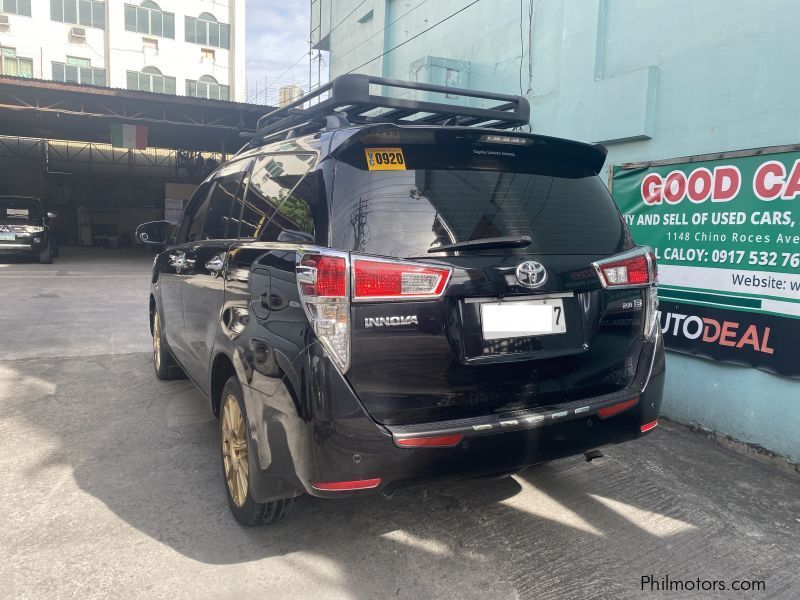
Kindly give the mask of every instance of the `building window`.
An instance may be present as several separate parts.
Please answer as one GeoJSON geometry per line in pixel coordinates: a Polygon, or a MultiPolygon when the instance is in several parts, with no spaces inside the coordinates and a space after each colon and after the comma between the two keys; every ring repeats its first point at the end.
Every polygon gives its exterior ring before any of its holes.
{"type": "Polygon", "coordinates": [[[31,17],[31,0],[2,0],[2,12],[5,13],[21,15],[31,17]]]}
{"type": "Polygon", "coordinates": [[[176,78],[164,76],[157,68],[151,67],[145,67],[141,72],[131,71],[127,71],[127,89],[134,90],[152,92],[157,93],[176,94],[176,78]]]}
{"type": "Polygon", "coordinates": [[[105,2],[102,0],[50,0],[51,8],[51,20],[56,21],[101,29],[105,29],[105,2]]]}
{"type": "Polygon", "coordinates": [[[92,68],[89,59],[85,59],[73,57],[67,57],[66,63],[60,62],[52,62],[52,80],[57,81],[71,83],[104,86],[106,85],[105,69],[99,68],[92,68]]]}
{"type": "Polygon", "coordinates": [[[0,47],[0,74],[9,76],[33,78],[33,58],[18,57],[15,48],[4,47],[0,47]]]}
{"type": "Polygon", "coordinates": [[[228,101],[230,98],[230,90],[229,86],[219,84],[216,79],[210,76],[203,76],[198,80],[186,80],[186,96],[228,101]]]}
{"type": "Polygon", "coordinates": [[[197,18],[185,16],[185,38],[187,42],[195,43],[220,48],[229,49],[230,43],[230,25],[219,23],[215,17],[208,13],[203,13],[197,18]]]}
{"type": "Polygon", "coordinates": [[[148,0],[145,0],[138,6],[131,4],[125,4],[124,8],[125,12],[125,30],[150,35],[174,39],[175,35],[175,14],[162,11],[156,3],[148,0]]]}

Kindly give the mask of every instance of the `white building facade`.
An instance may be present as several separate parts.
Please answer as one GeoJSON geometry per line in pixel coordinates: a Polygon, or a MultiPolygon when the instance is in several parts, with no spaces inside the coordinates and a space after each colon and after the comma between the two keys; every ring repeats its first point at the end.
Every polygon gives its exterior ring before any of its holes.
{"type": "Polygon", "coordinates": [[[234,101],[245,102],[245,0],[0,0],[0,74],[76,83],[234,101]]]}

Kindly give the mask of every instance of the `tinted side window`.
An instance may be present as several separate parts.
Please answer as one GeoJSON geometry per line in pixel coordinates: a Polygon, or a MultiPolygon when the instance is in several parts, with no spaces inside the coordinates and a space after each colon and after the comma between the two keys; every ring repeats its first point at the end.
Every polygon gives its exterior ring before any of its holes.
{"type": "Polygon", "coordinates": [[[227,232],[227,237],[233,239],[233,238],[248,237],[240,232],[242,221],[242,214],[245,201],[245,194],[248,184],[247,177],[246,175],[240,186],[238,186],[231,215],[229,220],[227,232]]]}
{"type": "Polygon", "coordinates": [[[199,186],[192,196],[187,204],[187,208],[180,226],[180,232],[177,238],[179,242],[188,241],[193,241],[199,238],[202,226],[208,206],[208,195],[211,185],[210,183],[204,183],[199,186]]]}
{"type": "Polygon", "coordinates": [[[236,172],[218,179],[211,194],[207,212],[202,230],[202,239],[225,239],[229,237],[235,237],[237,223],[232,223],[230,235],[228,232],[228,226],[231,221],[232,210],[235,204],[235,198],[243,176],[243,172],[236,172]]]}
{"type": "Polygon", "coordinates": [[[251,176],[242,217],[241,236],[259,239],[265,241],[313,242],[315,233],[314,218],[314,207],[318,205],[318,188],[315,177],[306,176],[316,157],[310,154],[280,154],[261,156],[256,162],[251,176]]]}

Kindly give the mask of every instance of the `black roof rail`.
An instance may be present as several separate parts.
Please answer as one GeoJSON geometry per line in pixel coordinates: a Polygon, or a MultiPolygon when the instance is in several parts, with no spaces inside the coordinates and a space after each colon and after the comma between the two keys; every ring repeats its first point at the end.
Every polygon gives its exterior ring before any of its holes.
{"type": "Polygon", "coordinates": [[[355,124],[391,123],[409,125],[445,125],[476,126],[499,129],[507,129],[529,124],[530,108],[527,99],[521,96],[471,90],[431,84],[402,81],[361,74],[346,74],[259,118],[256,132],[252,137],[250,145],[257,146],[269,141],[355,124]],[[455,95],[462,99],[488,100],[492,105],[488,108],[479,108],[466,105],[414,100],[385,95],[391,88],[455,95]],[[373,94],[370,86],[382,86],[381,94],[373,94]],[[303,106],[317,98],[319,103],[303,106]],[[329,98],[319,99],[329,91],[329,98]]]}

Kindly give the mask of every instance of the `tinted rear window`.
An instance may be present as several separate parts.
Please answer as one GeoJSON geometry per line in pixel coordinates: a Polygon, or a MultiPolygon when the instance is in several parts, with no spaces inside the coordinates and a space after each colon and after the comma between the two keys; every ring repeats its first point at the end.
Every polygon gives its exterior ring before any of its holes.
{"type": "Polygon", "coordinates": [[[32,199],[26,198],[0,198],[0,218],[11,220],[16,220],[25,221],[41,219],[42,216],[38,202],[32,199]]]}
{"type": "MultiPolygon", "coordinates": [[[[551,254],[610,254],[621,250],[625,243],[625,229],[608,191],[596,175],[584,172],[570,173],[566,177],[539,173],[504,171],[502,163],[495,163],[491,169],[424,168],[396,171],[369,171],[340,161],[336,168],[332,214],[332,232],[334,247],[377,255],[402,257],[425,256],[445,256],[447,253],[428,254],[429,249],[451,243],[497,237],[527,235],[532,238],[532,244],[526,248],[479,251],[485,254],[517,252],[551,254]]],[[[409,167],[417,166],[408,160],[409,167]]]]}

